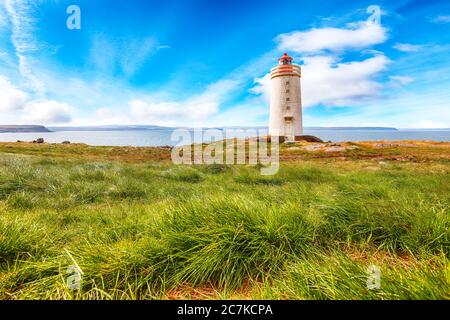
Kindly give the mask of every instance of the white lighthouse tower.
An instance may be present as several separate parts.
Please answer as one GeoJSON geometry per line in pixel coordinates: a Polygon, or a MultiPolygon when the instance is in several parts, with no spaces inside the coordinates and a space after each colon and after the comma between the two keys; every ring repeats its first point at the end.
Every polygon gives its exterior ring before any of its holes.
{"type": "Polygon", "coordinates": [[[270,117],[269,136],[285,137],[285,141],[295,141],[295,137],[303,135],[302,110],[301,87],[301,66],[292,63],[294,59],[285,53],[279,60],[279,65],[271,70],[271,79],[272,85],[270,111],[270,117]]]}

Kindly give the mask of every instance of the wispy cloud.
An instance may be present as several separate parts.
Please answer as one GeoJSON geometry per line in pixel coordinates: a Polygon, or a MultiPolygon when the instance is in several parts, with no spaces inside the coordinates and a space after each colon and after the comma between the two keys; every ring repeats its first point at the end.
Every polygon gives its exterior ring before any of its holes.
{"type": "Polygon", "coordinates": [[[405,43],[396,43],[393,47],[393,48],[403,52],[414,52],[418,51],[424,47],[422,45],[418,45],[405,43]]]}
{"type": "Polygon", "coordinates": [[[4,4],[3,6],[1,2],[0,5],[0,28],[3,28],[7,26],[8,24],[8,20],[6,12],[5,13],[4,4]]]}
{"type": "Polygon", "coordinates": [[[365,104],[358,108],[353,109],[351,113],[339,114],[334,115],[325,119],[312,119],[310,123],[314,126],[319,120],[321,125],[330,126],[336,126],[349,125],[356,123],[362,126],[388,126],[404,128],[446,128],[450,127],[450,95],[447,89],[422,88],[424,89],[413,92],[406,92],[388,97],[365,104]]]}
{"type": "Polygon", "coordinates": [[[412,83],[414,80],[414,78],[409,76],[391,76],[388,78],[392,81],[390,82],[397,83],[402,85],[406,85],[412,83]]]}
{"type": "Polygon", "coordinates": [[[23,0],[5,0],[4,5],[10,21],[12,33],[11,40],[15,48],[15,52],[18,59],[19,70],[21,74],[28,82],[30,87],[36,95],[43,98],[45,95],[45,85],[33,72],[29,62],[30,58],[29,55],[35,52],[39,48],[33,35],[35,20],[33,16],[33,6],[29,1],[23,0]]]}
{"type": "Polygon", "coordinates": [[[167,45],[159,45],[158,41],[153,37],[139,38],[129,37],[118,39],[113,39],[103,34],[98,34],[93,37],[90,53],[89,62],[96,70],[96,71],[106,75],[114,75],[118,73],[125,75],[127,77],[131,77],[147,62],[149,58],[160,50],[171,48],[167,45]]]}
{"type": "Polygon", "coordinates": [[[450,14],[448,15],[439,15],[432,18],[431,21],[434,23],[441,24],[450,23],[450,14]]]}

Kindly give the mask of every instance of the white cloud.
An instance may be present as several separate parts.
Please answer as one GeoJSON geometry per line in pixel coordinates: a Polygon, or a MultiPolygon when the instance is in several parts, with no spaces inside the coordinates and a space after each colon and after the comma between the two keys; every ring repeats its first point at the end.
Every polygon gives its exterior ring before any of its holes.
{"type": "Polygon", "coordinates": [[[71,122],[73,114],[77,111],[75,108],[65,103],[46,99],[40,100],[31,100],[26,92],[23,91],[15,86],[5,77],[0,74],[0,122],[8,124],[35,123],[33,124],[54,124],[71,122]]]}
{"type": "Polygon", "coordinates": [[[250,99],[250,101],[233,107],[216,114],[209,119],[207,126],[210,127],[214,126],[218,127],[247,126],[259,126],[257,125],[266,126],[267,124],[267,117],[269,110],[267,105],[263,103],[256,99],[254,100],[250,99]]]}
{"type": "Polygon", "coordinates": [[[208,86],[205,91],[201,94],[188,99],[187,104],[187,111],[189,116],[196,120],[202,120],[218,112],[221,104],[231,95],[233,91],[237,90],[242,80],[234,79],[225,79],[216,82],[208,86]]]}
{"type": "Polygon", "coordinates": [[[434,17],[431,21],[438,24],[450,23],[450,15],[441,15],[434,17]]]}
{"type": "Polygon", "coordinates": [[[45,101],[33,101],[27,104],[24,111],[23,120],[29,123],[49,124],[53,124],[68,123],[72,121],[73,114],[75,113],[75,108],[65,103],[58,102],[56,101],[49,100],[45,101]]]}
{"type": "Polygon", "coordinates": [[[405,52],[415,52],[420,50],[423,46],[419,45],[415,45],[406,43],[397,43],[392,47],[400,51],[405,52]]]}
{"type": "MultiPolygon", "coordinates": [[[[304,31],[296,31],[276,37],[278,44],[278,49],[282,51],[292,51],[300,54],[303,61],[302,70],[302,86],[303,106],[308,107],[320,104],[328,106],[349,106],[357,104],[364,100],[371,99],[381,95],[383,85],[377,81],[376,77],[384,70],[390,61],[383,53],[372,50],[364,50],[365,54],[370,54],[374,56],[360,61],[341,62],[340,55],[350,50],[360,49],[366,49],[376,44],[384,42],[387,38],[387,30],[378,24],[359,22],[351,24],[347,24],[346,28],[315,28],[304,31]]],[[[268,104],[270,98],[271,84],[270,75],[266,73],[264,77],[255,79],[255,86],[249,92],[262,95],[268,104]]]]}
{"type": "Polygon", "coordinates": [[[250,89],[250,93],[263,96],[266,102],[270,101],[271,89],[271,82],[270,75],[269,73],[264,76],[260,78],[255,78],[254,81],[255,86],[254,87],[250,89]]]}
{"type": "Polygon", "coordinates": [[[382,85],[374,80],[375,76],[385,69],[389,61],[385,56],[380,54],[362,61],[357,61],[345,63],[337,63],[337,58],[325,56],[308,57],[304,59],[303,73],[305,74],[303,81],[304,103],[306,107],[321,103],[331,106],[342,106],[352,105],[362,100],[360,99],[372,98],[380,95],[382,85]]]}
{"type": "MultiPolygon", "coordinates": [[[[191,126],[195,127],[208,126],[214,123],[229,123],[232,121],[240,121],[233,116],[244,113],[243,105],[234,106],[224,109],[225,103],[232,98],[235,93],[246,84],[249,78],[256,73],[268,68],[267,64],[273,57],[273,52],[239,67],[222,79],[215,82],[209,85],[200,93],[192,96],[186,99],[153,99],[152,95],[128,100],[128,112],[120,114],[116,112],[110,119],[121,119],[129,123],[138,124],[151,124],[167,126],[191,126]],[[229,116],[221,117],[222,113],[229,116]]],[[[247,115],[243,119],[247,119],[247,115]]]]}
{"type": "MultiPolygon", "coordinates": [[[[324,104],[330,106],[344,106],[353,105],[359,102],[363,99],[372,98],[380,95],[382,85],[374,80],[375,76],[385,69],[389,61],[384,55],[379,54],[371,58],[365,60],[345,63],[339,63],[337,57],[324,55],[308,57],[304,57],[304,64],[302,67],[302,86],[303,106],[308,107],[320,104],[324,104]]],[[[257,94],[262,94],[268,99],[271,90],[270,75],[267,75],[254,81],[258,84],[250,91],[257,94]]]]}
{"type": "Polygon", "coordinates": [[[347,25],[347,28],[315,28],[305,31],[296,31],[277,36],[275,40],[278,44],[278,49],[282,51],[292,51],[298,53],[312,53],[325,50],[334,51],[340,51],[350,49],[360,49],[365,48],[382,43],[387,39],[387,30],[379,24],[362,22],[347,25]]]}
{"type": "Polygon", "coordinates": [[[175,125],[179,124],[186,125],[202,125],[210,117],[218,113],[220,106],[228,94],[239,84],[235,81],[229,80],[222,80],[209,86],[202,94],[192,97],[184,101],[149,102],[138,99],[130,100],[128,104],[129,110],[129,115],[133,122],[137,121],[163,125],[175,125]]]}
{"type": "Polygon", "coordinates": [[[5,112],[15,112],[19,111],[23,109],[27,101],[27,94],[21,90],[20,90],[11,84],[8,79],[5,78],[0,75],[0,112],[4,113],[5,112]]]}
{"type": "Polygon", "coordinates": [[[101,119],[109,118],[113,117],[113,113],[112,113],[111,109],[107,108],[99,108],[101,109],[97,109],[95,113],[96,114],[96,118],[103,118],[101,119]]]}
{"type": "Polygon", "coordinates": [[[141,100],[130,100],[128,104],[129,110],[132,117],[139,119],[147,119],[151,121],[168,121],[175,117],[184,115],[183,106],[177,102],[171,102],[151,103],[141,100]]]}

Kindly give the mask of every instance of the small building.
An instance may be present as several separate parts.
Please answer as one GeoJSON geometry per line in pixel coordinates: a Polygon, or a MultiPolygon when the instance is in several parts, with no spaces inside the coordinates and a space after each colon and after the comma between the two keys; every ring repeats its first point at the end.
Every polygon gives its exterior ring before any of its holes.
{"type": "Polygon", "coordinates": [[[295,141],[295,138],[303,135],[302,109],[301,88],[301,68],[298,64],[293,64],[293,58],[285,53],[279,60],[279,65],[271,70],[271,78],[272,86],[270,108],[270,116],[269,135],[272,136],[284,137],[284,141],[295,141]]]}

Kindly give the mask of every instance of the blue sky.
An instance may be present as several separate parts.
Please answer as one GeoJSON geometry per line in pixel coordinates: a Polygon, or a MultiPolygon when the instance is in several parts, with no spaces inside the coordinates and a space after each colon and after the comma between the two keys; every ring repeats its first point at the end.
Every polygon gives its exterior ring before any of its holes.
{"type": "Polygon", "coordinates": [[[0,0],[0,124],[88,125],[125,124],[149,124],[173,126],[215,126],[268,125],[270,83],[267,74],[282,53],[288,52],[303,69],[304,125],[309,126],[391,126],[403,128],[431,128],[450,127],[450,1],[335,1],[203,0],[167,0],[163,1],[117,0],[78,1],[74,0],[0,0]],[[81,9],[81,30],[68,30],[66,8],[75,4],[81,9]],[[370,4],[381,7],[381,23],[368,23],[370,4]]]}

